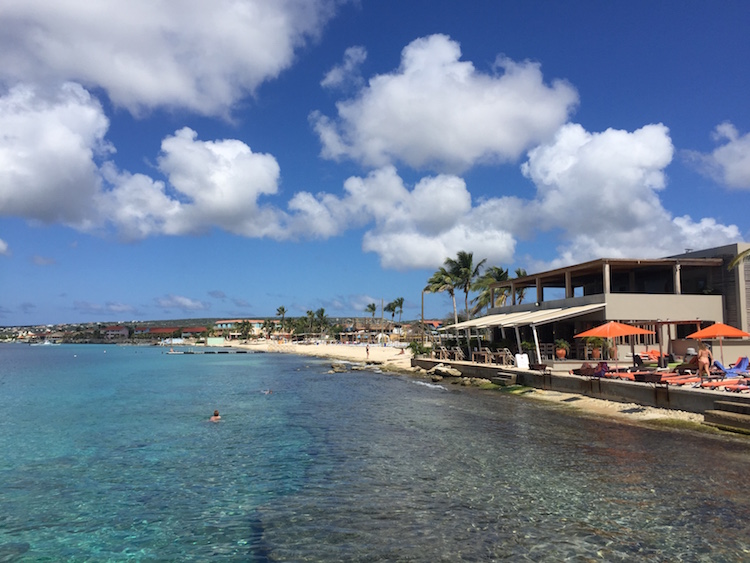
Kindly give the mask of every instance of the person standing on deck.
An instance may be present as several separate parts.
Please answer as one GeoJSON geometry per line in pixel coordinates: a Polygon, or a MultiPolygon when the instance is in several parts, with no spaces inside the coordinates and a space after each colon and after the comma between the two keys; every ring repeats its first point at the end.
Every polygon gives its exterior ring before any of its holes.
{"type": "Polygon", "coordinates": [[[706,378],[710,377],[710,367],[713,362],[713,358],[711,352],[705,344],[701,343],[699,347],[697,358],[698,360],[698,374],[703,384],[703,375],[705,371],[706,378]]]}

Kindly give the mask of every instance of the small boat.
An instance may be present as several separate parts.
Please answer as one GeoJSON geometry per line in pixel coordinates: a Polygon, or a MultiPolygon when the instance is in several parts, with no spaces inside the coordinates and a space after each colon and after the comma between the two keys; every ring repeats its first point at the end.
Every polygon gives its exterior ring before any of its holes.
{"type": "Polygon", "coordinates": [[[31,343],[30,346],[58,346],[61,344],[60,343],[47,340],[43,340],[45,341],[31,343]]]}

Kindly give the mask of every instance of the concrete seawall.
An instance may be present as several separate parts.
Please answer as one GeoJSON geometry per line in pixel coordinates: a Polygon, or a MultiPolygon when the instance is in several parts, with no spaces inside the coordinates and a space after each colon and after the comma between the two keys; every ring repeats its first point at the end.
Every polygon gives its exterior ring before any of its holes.
{"type": "Polygon", "coordinates": [[[518,384],[530,387],[577,394],[599,399],[698,413],[702,414],[715,408],[713,402],[731,399],[732,402],[750,404],[750,396],[720,391],[698,389],[675,386],[610,379],[590,378],[558,372],[545,373],[533,370],[525,370],[490,364],[478,364],[469,362],[443,361],[426,358],[413,358],[412,366],[428,370],[441,363],[459,370],[466,377],[478,377],[490,379],[502,374],[516,374],[518,384]]]}

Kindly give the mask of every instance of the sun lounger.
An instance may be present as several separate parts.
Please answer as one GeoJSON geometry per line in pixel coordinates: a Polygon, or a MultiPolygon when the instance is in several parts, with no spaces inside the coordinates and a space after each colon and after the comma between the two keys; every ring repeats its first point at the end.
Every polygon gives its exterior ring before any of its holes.
{"type": "Polygon", "coordinates": [[[747,357],[743,357],[737,363],[734,367],[729,368],[725,367],[717,360],[714,361],[714,365],[725,374],[726,377],[736,377],[747,374],[750,361],[747,357]]]}
{"type": "Polygon", "coordinates": [[[441,346],[437,349],[436,353],[437,359],[444,360],[449,360],[451,357],[450,353],[446,347],[445,346],[441,346]]]}
{"type": "Polygon", "coordinates": [[[731,378],[727,378],[719,380],[707,381],[701,382],[700,387],[705,388],[712,388],[729,387],[737,385],[745,381],[745,378],[736,377],[731,378]]]}
{"type": "Polygon", "coordinates": [[[734,392],[738,393],[742,391],[750,390],[750,382],[747,380],[740,380],[737,384],[731,385],[726,385],[724,388],[725,391],[734,392]]]}
{"type": "Polygon", "coordinates": [[[492,353],[487,347],[481,347],[477,350],[473,350],[471,354],[472,361],[476,363],[487,363],[491,362],[492,358],[492,353]]]}
{"type": "Polygon", "coordinates": [[[512,352],[509,349],[505,348],[501,350],[497,350],[492,353],[492,362],[503,365],[514,365],[514,360],[512,352]]]}

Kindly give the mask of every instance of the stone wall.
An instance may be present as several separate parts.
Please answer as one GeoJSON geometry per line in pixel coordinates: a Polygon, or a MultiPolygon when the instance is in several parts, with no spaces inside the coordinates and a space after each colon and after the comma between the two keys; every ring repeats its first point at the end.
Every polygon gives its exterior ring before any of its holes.
{"type": "Polygon", "coordinates": [[[464,377],[478,377],[490,379],[504,373],[516,374],[518,384],[531,387],[578,394],[600,399],[698,413],[714,409],[714,401],[726,400],[750,404],[750,396],[740,394],[673,386],[609,379],[592,378],[560,373],[547,373],[531,370],[522,370],[496,365],[474,364],[467,362],[453,362],[422,358],[414,358],[411,365],[428,370],[439,363],[458,369],[464,377]]]}

